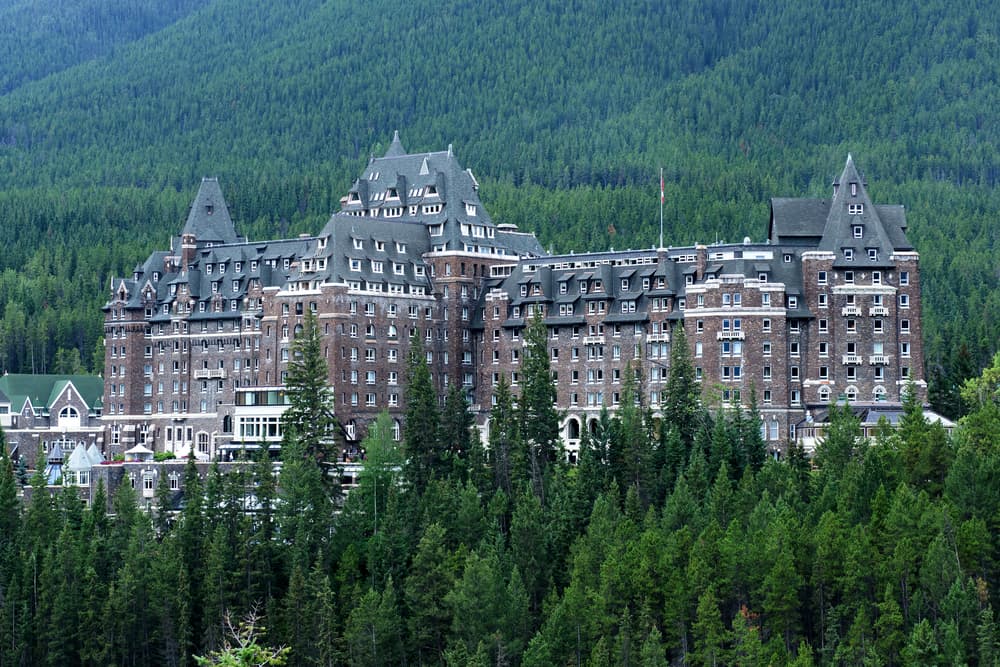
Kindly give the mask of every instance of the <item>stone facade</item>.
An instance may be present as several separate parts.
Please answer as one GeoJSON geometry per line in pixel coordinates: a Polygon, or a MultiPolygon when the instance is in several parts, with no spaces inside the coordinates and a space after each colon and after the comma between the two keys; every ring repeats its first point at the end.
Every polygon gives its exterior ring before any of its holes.
{"type": "Polygon", "coordinates": [[[570,457],[604,405],[613,410],[620,400],[624,373],[638,371],[645,400],[656,410],[666,385],[671,339],[676,326],[684,326],[706,401],[714,405],[746,406],[755,393],[768,443],[778,451],[812,410],[843,397],[855,402],[897,403],[907,382],[923,391],[918,255],[906,239],[903,207],[873,205],[850,156],[830,199],[774,199],[765,242],[554,256],[544,254],[534,236],[492,221],[479,200],[476,178],[460,166],[451,151],[408,155],[396,137],[385,157],[373,159],[341,201],[341,208],[317,235],[254,244],[237,235],[217,181],[204,180],[185,226],[168,251],[154,253],[127,278],[113,280],[106,315],[107,364],[104,418],[111,455],[138,444],[183,455],[192,448],[203,458],[227,458],[234,450],[279,444],[283,384],[293,340],[308,310],[318,317],[339,422],[349,451],[363,437],[367,424],[386,408],[403,428],[406,366],[411,336],[420,336],[439,393],[459,383],[485,431],[495,385],[505,375],[517,394],[524,351],[524,330],[534,313],[541,312],[549,329],[549,353],[570,457]]]}
{"type": "Polygon", "coordinates": [[[8,452],[16,458],[24,458],[29,468],[38,465],[44,468],[47,455],[56,446],[68,455],[78,445],[104,447],[104,426],[101,420],[102,410],[102,382],[100,377],[79,375],[23,374],[8,374],[0,377],[0,424],[6,436],[8,452]]]}

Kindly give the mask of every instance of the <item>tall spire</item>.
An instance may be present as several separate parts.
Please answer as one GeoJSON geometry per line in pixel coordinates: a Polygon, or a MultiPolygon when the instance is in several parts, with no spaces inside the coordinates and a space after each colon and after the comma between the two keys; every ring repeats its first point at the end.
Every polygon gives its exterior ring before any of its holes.
{"type": "Polygon", "coordinates": [[[203,178],[198,192],[191,207],[187,220],[182,232],[182,236],[192,236],[199,242],[231,243],[237,241],[238,237],[218,180],[214,178],[203,178]]]}
{"type": "Polygon", "coordinates": [[[392,142],[384,157],[396,157],[406,155],[406,151],[401,142],[398,131],[397,129],[394,133],[392,142]]]}

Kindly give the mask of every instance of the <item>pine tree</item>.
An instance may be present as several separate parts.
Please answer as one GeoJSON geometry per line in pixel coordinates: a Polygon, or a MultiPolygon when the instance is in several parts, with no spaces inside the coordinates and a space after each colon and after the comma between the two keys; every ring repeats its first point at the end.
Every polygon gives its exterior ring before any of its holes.
{"type": "Polygon", "coordinates": [[[683,325],[673,327],[668,377],[662,411],[667,427],[675,429],[685,450],[684,459],[688,458],[696,433],[702,422],[701,415],[700,386],[696,378],[689,347],[683,325]]]}
{"type": "Polygon", "coordinates": [[[17,497],[17,484],[13,465],[7,451],[2,427],[0,430],[0,582],[4,582],[7,569],[12,564],[8,559],[12,557],[16,547],[20,530],[20,504],[17,497]]]}
{"type": "Polygon", "coordinates": [[[627,493],[629,489],[634,489],[644,509],[653,500],[655,473],[653,463],[654,455],[652,435],[649,429],[642,399],[642,391],[630,362],[624,370],[625,377],[622,383],[621,404],[615,414],[614,425],[614,434],[608,454],[613,474],[621,489],[627,493]]]}
{"type": "Polygon", "coordinates": [[[488,453],[493,471],[494,489],[503,491],[510,498],[513,494],[513,483],[516,472],[522,470],[523,459],[517,429],[517,421],[515,415],[514,401],[510,391],[510,384],[502,373],[494,393],[495,404],[491,409],[488,441],[489,449],[488,453]]]}
{"type": "Polygon", "coordinates": [[[440,524],[432,523],[426,530],[418,545],[409,574],[404,585],[404,595],[408,610],[410,642],[418,661],[432,662],[438,660],[445,647],[445,640],[452,621],[450,610],[445,601],[447,593],[452,589],[455,579],[454,557],[447,552],[445,541],[445,532],[440,524]]]}
{"type": "Polygon", "coordinates": [[[695,650],[692,655],[694,663],[706,667],[716,667],[727,662],[725,647],[728,641],[728,634],[723,623],[714,588],[709,586],[699,598],[693,629],[695,650]]]}
{"type": "Polygon", "coordinates": [[[562,455],[559,437],[559,414],[556,408],[556,389],[551,373],[548,349],[548,331],[539,309],[525,331],[525,358],[522,373],[522,392],[518,403],[519,415],[519,432],[527,449],[530,476],[534,493],[544,503],[549,468],[560,460],[562,455]]]}
{"type": "Polygon", "coordinates": [[[327,365],[322,353],[322,347],[318,322],[314,313],[308,310],[303,321],[303,329],[293,340],[285,383],[289,406],[282,416],[284,431],[292,431],[301,442],[303,454],[318,465],[323,472],[323,478],[335,493],[339,493],[340,474],[337,470],[337,453],[334,438],[336,419],[334,415],[332,391],[329,386],[327,365]]]}
{"type": "Polygon", "coordinates": [[[465,393],[459,384],[452,384],[447,393],[439,430],[440,450],[445,460],[441,462],[443,471],[449,478],[464,479],[470,471],[469,467],[473,456],[474,436],[473,432],[474,420],[469,409],[465,393]]]}
{"type": "Polygon", "coordinates": [[[440,475],[443,470],[443,457],[439,450],[440,442],[438,431],[440,422],[437,397],[419,333],[416,329],[410,340],[405,398],[406,406],[403,440],[406,459],[404,472],[411,489],[420,497],[431,480],[440,475]]]}

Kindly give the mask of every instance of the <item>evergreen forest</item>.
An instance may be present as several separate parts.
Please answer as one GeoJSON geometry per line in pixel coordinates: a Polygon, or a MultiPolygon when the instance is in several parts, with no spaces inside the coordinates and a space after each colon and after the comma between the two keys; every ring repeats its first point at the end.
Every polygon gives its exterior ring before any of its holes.
{"type": "Polygon", "coordinates": [[[368,431],[364,474],[346,498],[328,469],[330,412],[318,328],[309,317],[288,378],[294,402],[286,415],[280,474],[266,458],[213,470],[202,479],[192,459],[187,463],[180,510],[174,510],[164,474],[150,514],[139,509],[134,488],[123,483],[110,501],[102,484],[87,508],[70,486],[49,496],[40,473],[29,481],[32,500],[25,508],[16,496],[22,473],[0,457],[0,665],[431,665],[464,666],[873,665],[999,665],[997,602],[1000,510],[1000,358],[961,389],[971,409],[953,435],[925,419],[917,401],[908,399],[898,430],[882,423],[872,438],[862,438],[851,410],[838,408],[811,461],[793,446],[781,462],[767,456],[756,409],[712,411],[703,406],[682,329],[674,346],[663,420],[653,420],[628,372],[621,407],[584,437],[579,465],[567,466],[560,455],[543,323],[529,326],[520,400],[501,384],[488,444],[480,442],[458,389],[439,407],[417,338],[408,362],[407,428],[397,443],[387,414],[368,431]]]}
{"type": "Polygon", "coordinates": [[[666,173],[665,241],[674,245],[765,237],[770,196],[826,196],[849,151],[864,171],[876,202],[906,204],[912,239],[922,256],[927,370],[934,407],[954,418],[966,413],[959,386],[989,364],[1000,337],[996,212],[1000,209],[997,107],[1000,64],[1000,6],[995,2],[833,0],[829,2],[690,0],[445,2],[180,0],[0,0],[0,312],[0,372],[69,372],[102,369],[101,312],[111,276],[123,275],[180,229],[201,176],[219,176],[241,233],[257,240],[319,230],[370,155],[382,153],[397,128],[409,150],[444,150],[449,143],[482,183],[482,197],[495,218],[531,231],[556,252],[650,247],[658,238],[658,169],[666,173]]]}

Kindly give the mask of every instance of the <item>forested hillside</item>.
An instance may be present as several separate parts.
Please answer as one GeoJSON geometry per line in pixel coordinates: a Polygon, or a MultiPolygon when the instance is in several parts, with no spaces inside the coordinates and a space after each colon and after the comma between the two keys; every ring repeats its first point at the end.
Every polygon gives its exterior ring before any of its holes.
{"type": "Polygon", "coordinates": [[[834,406],[831,425],[811,461],[793,446],[783,462],[768,457],[755,410],[709,412],[699,405],[694,369],[682,333],[675,342],[662,423],[631,397],[644,395],[625,372],[622,407],[585,435],[577,467],[544,455],[559,433],[543,324],[528,329],[521,402],[512,403],[508,385],[501,381],[487,450],[477,441],[459,388],[439,410],[419,338],[410,357],[404,442],[393,442],[391,418],[385,413],[369,431],[361,483],[336,513],[337,490],[316,464],[316,416],[324,413],[325,370],[317,326],[309,319],[288,377],[291,397],[278,477],[267,459],[214,468],[202,481],[192,458],[186,466],[180,512],[171,512],[176,496],[161,473],[150,517],[137,508],[137,491],[124,481],[108,514],[103,486],[86,509],[71,486],[49,497],[40,471],[32,481],[32,502],[23,510],[17,498],[17,475],[0,442],[0,665],[192,665],[192,657],[224,650],[227,622],[256,612],[257,645],[290,648],[289,665],[589,666],[840,665],[997,666],[1000,654],[994,604],[1000,579],[997,521],[1000,516],[1000,358],[964,391],[971,410],[953,439],[908,399],[898,431],[882,425],[873,440],[862,439],[851,410],[834,406]]]}
{"type": "Polygon", "coordinates": [[[0,60],[0,224],[14,246],[0,255],[0,270],[13,269],[0,283],[0,369],[53,370],[80,357],[89,366],[97,343],[100,304],[107,275],[126,272],[153,247],[165,247],[202,175],[220,176],[242,230],[257,238],[318,229],[371,153],[381,151],[396,128],[410,150],[440,150],[449,143],[476,172],[494,217],[534,231],[557,251],[650,246],[658,235],[656,181],[660,165],[668,176],[667,241],[674,244],[764,236],[770,196],[824,195],[850,150],[865,173],[876,201],[905,204],[925,271],[927,354],[943,404],[957,405],[954,382],[987,363],[1000,336],[996,250],[1000,128],[990,115],[1000,102],[1000,4],[992,3],[834,1],[821,8],[798,2],[527,2],[245,2],[234,0],[109,3],[73,0],[60,4],[0,2],[4,30],[0,60]]]}

